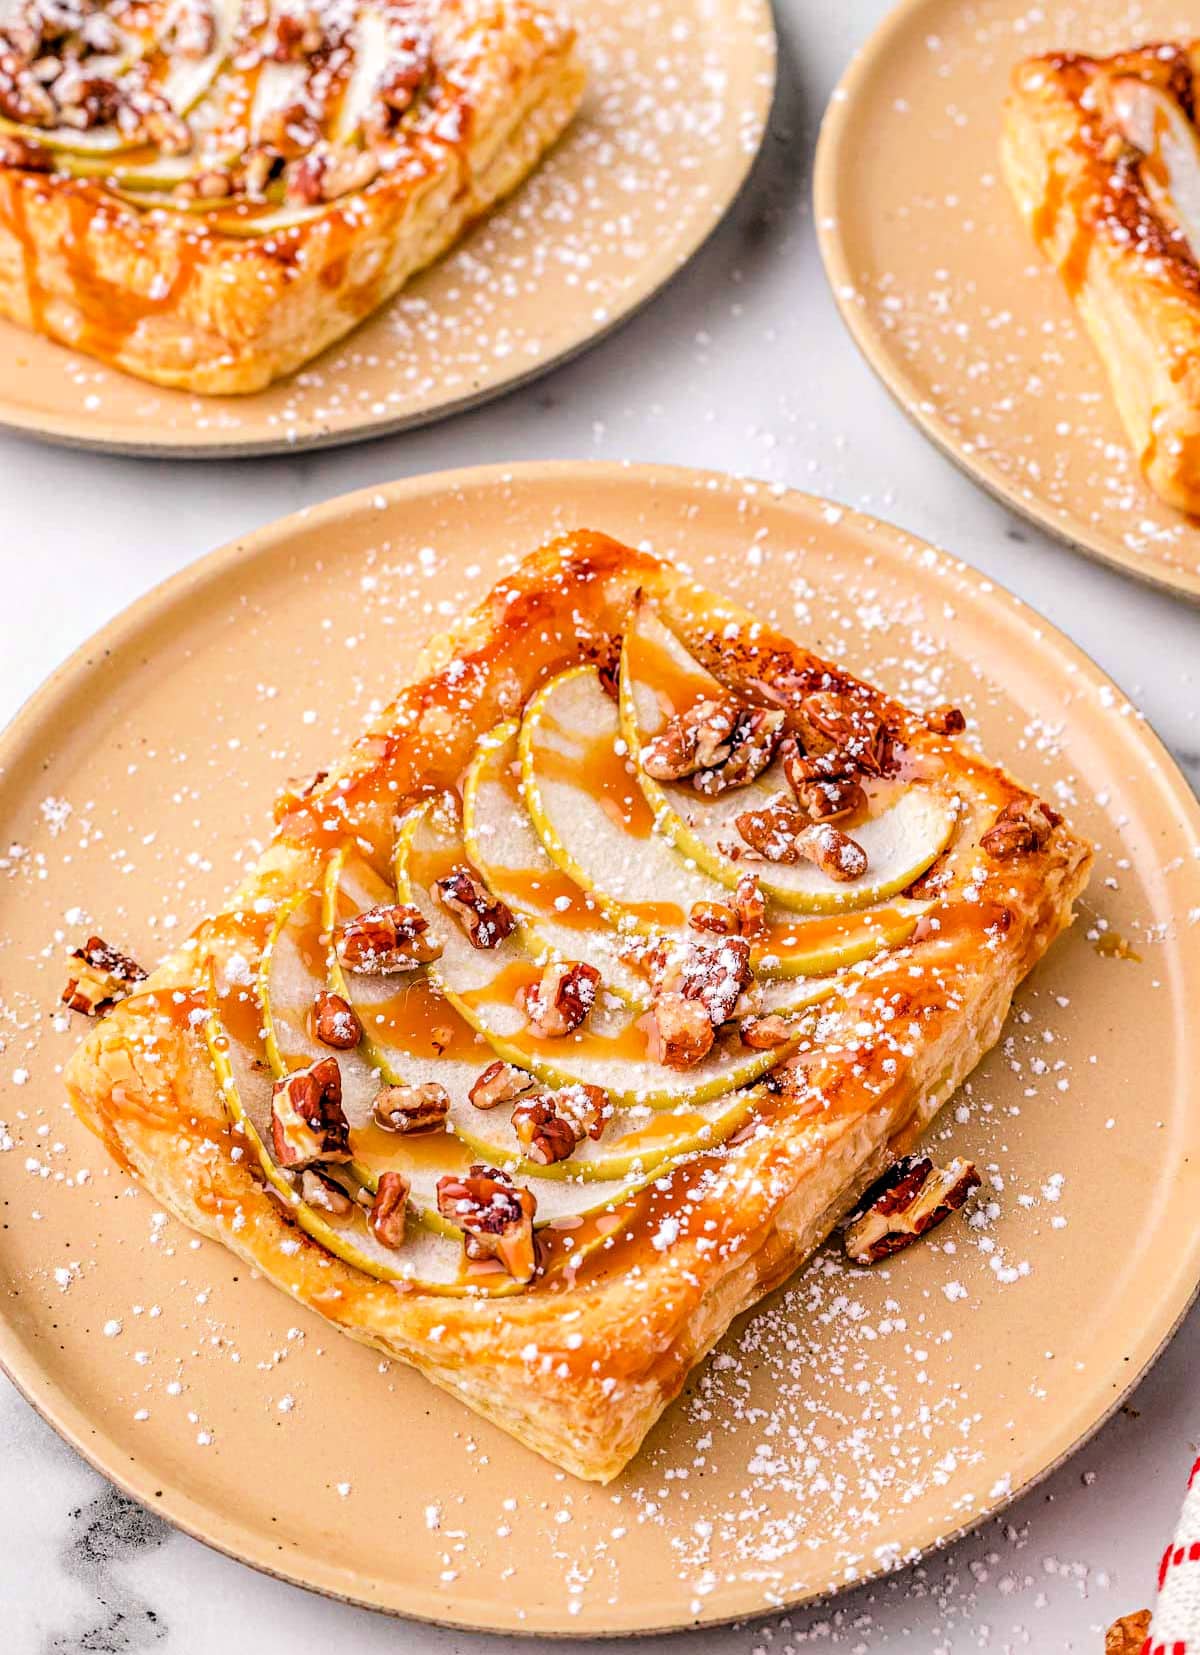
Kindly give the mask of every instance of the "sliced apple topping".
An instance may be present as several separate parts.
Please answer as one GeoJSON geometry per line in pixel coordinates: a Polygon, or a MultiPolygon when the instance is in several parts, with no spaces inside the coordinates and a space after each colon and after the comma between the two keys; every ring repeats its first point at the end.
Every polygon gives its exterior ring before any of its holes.
{"type": "Polygon", "coordinates": [[[1120,134],[1155,165],[1142,167],[1141,176],[1155,204],[1171,228],[1177,228],[1194,256],[1200,256],[1200,135],[1175,98],[1167,91],[1137,76],[1122,76],[1110,82],[1110,102],[1113,119],[1120,134]]]}
{"type": "Polygon", "coordinates": [[[644,1003],[649,993],[646,982],[623,955],[629,940],[613,927],[598,901],[550,860],[524,805],[519,778],[518,723],[503,724],[480,741],[463,783],[463,833],[467,855],[493,894],[513,912],[532,954],[583,961],[596,968],[607,990],[630,1003],[644,1003]]]}
{"type": "Polygon", "coordinates": [[[658,778],[644,761],[675,728],[728,692],[694,659],[647,602],[636,607],[623,644],[620,688],[621,730],[640,785],[653,814],[656,833],[673,847],[679,859],[727,889],[735,889],[752,862],[763,892],[783,907],[810,914],[865,907],[901,892],[929,866],[947,843],[955,821],[950,801],[928,785],[901,785],[890,777],[896,766],[891,733],[870,703],[847,692],[822,691],[804,698],[798,716],[804,746],[796,733],[775,748],[771,762],[752,778],[743,768],[719,790],[658,778]]]}
{"type": "MultiPolygon", "coordinates": [[[[404,825],[397,847],[396,884],[401,899],[418,907],[443,952],[428,969],[432,979],[465,1019],[483,1035],[497,1057],[533,1074],[547,1086],[594,1085],[604,1088],[615,1103],[669,1107],[683,1099],[698,1104],[755,1081],[780,1055],[746,1049],[730,1024],[711,1040],[709,1054],[684,1076],[664,1067],[649,1049],[652,1032],[642,1026],[638,1011],[599,992],[587,1021],[565,1036],[549,1037],[535,1032],[525,1008],[527,993],[542,983],[542,968],[533,960],[519,931],[511,934],[490,950],[478,950],[442,907],[434,892],[449,870],[462,868],[466,858],[456,809],[451,799],[417,809],[404,825]]],[[[830,991],[833,985],[817,985],[796,998],[811,1001],[830,991]]],[[[797,1019],[792,1043],[801,1037],[801,1023],[797,1019]]]]}

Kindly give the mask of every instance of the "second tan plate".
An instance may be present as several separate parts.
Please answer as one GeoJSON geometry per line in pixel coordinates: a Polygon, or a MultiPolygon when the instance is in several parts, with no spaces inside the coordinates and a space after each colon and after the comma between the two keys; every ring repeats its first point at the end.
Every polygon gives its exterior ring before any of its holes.
{"type": "Polygon", "coordinates": [[[577,24],[590,79],[583,107],[568,132],[533,175],[440,262],[411,281],[396,299],[297,374],[251,396],[208,398],[152,386],[0,320],[0,424],[69,444],[124,453],[217,458],[333,445],[429,422],[480,403],[538,375],[599,339],[650,298],[699,248],[734,199],[761,144],[774,84],[775,42],[769,0],[666,0],[647,8],[611,0],[561,0],[577,24]]]}
{"type": "Polygon", "coordinates": [[[1200,811],[1160,745],[1096,668],[1034,615],[968,569],[894,529],[825,502],[707,473],[562,463],[443,474],[354,495],[260,531],[175,578],[108,626],[49,683],[0,741],[0,977],[0,1360],[43,1414],[106,1475],[179,1526],[257,1567],[354,1602],[473,1628],[594,1636],[720,1622],[811,1599],[910,1559],[1002,1506],[1090,1435],[1139,1377],[1178,1322],[1200,1275],[1200,991],[1195,849],[1200,811]],[[427,638],[553,530],[588,524],[675,558],[817,648],[920,704],[959,701],[980,741],[1099,841],[1098,866],[1079,921],[1022,989],[1004,1040],[941,1115],[933,1142],[976,1159],[987,1182],[974,1225],[958,1219],[887,1267],[851,1272],[833,1248],[731,1330],[617,1482],[604,1490],[569,1479],[401,1366],[358,1347],[159,1211],[68,1111],[59,1071],[80,1030],[57,1006],[65,946],[95,928],[148,963],[221,897],[266,835],[275,788],[338,752],[397,685],[427,638]]]}
{"type": "Polygon", "coordinates": [[[998,151],[1002,107],[1013,66],[1024,57],[1061,47],[1101,54],[1148,41],[1195,36],[1196,10],[1167,0],[1088,0],[1086,7],[1064,0],[1032,8],[1023,0],[902,0],[852,63],[830,105],[822,129],[816,168],[816,209],[823,256],[839,308],[868,361],[908,413],[946,453],[1005,503],[1049,532],[1141,578],[1200,600],[1200,527],[1158,500],[1143,480],[1109,395],[1106,378],[1058,278],[1032,243],[1002,180],[998,151]]]}

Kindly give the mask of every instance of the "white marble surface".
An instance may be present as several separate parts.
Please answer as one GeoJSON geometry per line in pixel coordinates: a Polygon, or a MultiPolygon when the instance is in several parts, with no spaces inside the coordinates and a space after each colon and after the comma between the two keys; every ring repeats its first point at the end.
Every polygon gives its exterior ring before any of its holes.
{"type": "MultiPolygon", "coordinates": [[[[1200,611],[1096,566],[1011,518],[934,452],[878,388],[842,330],[821,274],[809,207],[811,159],[821,107],[851,51],[886,8],[881,0],[781,0],[781,85],[767,148],[745,194],[712,242],[664,296],[595,352],[506,400],[428,431],[328,453],[209,466],[88,456],[0,438],[6,612],[13,618],[0,659],[0,715],[7,716],[61,658],[128,601],[202,552],[294,508],[383,479],[476,462],[551,457],[633,458],[725,467],[785,481],[860,506],[945,545],[1024,597],[1097,659],[1147,715],[1196,783],[1200,783],[1200,611]]],[[[769,1624],[668,1641],[679,1652],[781,1655],[795,1646],[859,1651],[1100,1651],[1105,1624],[1151,1599],[1156,1567],[1200,1433],[1200,1311],[1195,1312],[1131,1403],[1095,1441],[1033,1494],[953,1551],[828,1607],[769,1624]]],[[[242,1655],[289,1648],[497,1655],[514,1644],[392,1622],[271,1582],[167,1529],[114,1493],[0,1380],[0,1648],[15,1655],[162,1650],[168,1655],[242,1655]]]]}

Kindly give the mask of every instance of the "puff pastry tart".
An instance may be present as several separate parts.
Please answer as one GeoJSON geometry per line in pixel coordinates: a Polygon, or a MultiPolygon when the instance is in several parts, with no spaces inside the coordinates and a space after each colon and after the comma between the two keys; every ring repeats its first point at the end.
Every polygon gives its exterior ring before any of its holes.
{"type": "MultiPolygon", "coordinates": [[[[950,708],[922,718],[643,554],[582,530],[535,553],[454,632],[431,647],[424,670],[335,768],[279,801],[274,842],[233,897],[147,978],[96,938],[72,960],[71,1004],[111,1008],[72,1056],[67,1081],[79,1114],[164,1204],[352,1336],[402,1359],[559,1466],[598,1482],[615,1476],[729,1322],[795,1269],[873,1182],[892,1169],[998,1034],[1015,986],[1068,921],[1091,855],[1056,812],[955,742],[963,720],[950,708]]],[[[925,1201],[912,1234],[961,1200],[917,1169],[891,1185],[925,1201]]],[[[868,1258],[902,1243],[873,1235],[868,1258]]]]}
{"type": "Polygon", "coordinates": [[[1018,67],[1004,117],[1003,164],[1009,185],[1036,241],[1059,272],[1107,371],[1120,416],[1149,485],[1168,503],[1187,512],[1200,511],[1200,139],[1196,125],[1196,45],[1151,44],[1101,60],[1065,52],[1029,60],[1018,67]]]}
{"type": "Polygon", "coordinates": [[[451,246],[471,220],[520,183],[568,124],[582,96],[583,74],[571,27],[538,0],[21,0],[0,13],[0,315],[156,383],[206,393],[248,393],[293,370],[344,334],[451,246]]]}

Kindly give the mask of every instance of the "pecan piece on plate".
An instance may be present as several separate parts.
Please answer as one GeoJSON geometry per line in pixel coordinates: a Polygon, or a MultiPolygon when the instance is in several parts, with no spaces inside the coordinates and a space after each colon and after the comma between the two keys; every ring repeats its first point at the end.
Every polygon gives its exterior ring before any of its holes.
{"type": "Polygon", "coordinates": [[[368,1224],[376,1239],[386,1248],[397,1249],[404,1243],[407,1212],[407,1204],[411,1186],[408,1178],[398,1171],[388,1170],[380,1173],[375,1197],[368,1214],[368,1224]]]}
{"type": "Polygon", "coordinates": [[[966,719],[961,710],[952,704],[943,704],[930,709],[925,716],[926,725],[933,733],[948,736],[960,734],[966,730],[966,719]]]}
{"type": "Polygon", "coordinates": [[[439,957],[442,948],[428,935],[428,923],[416,908],[407,904],[378,904],[338,925],[333,936],[336,956],[345,969],[364,975],[387,975],[412,970],[439,957]]]}
{"type": "Polygon", "coordinates": [[[532,1032],[538,1037],[555,1038],[566,1036],[580,1026],[592,1012],[601,978],[599,971],[587,962],[559,961],[546,966],[538,983],[526,989],[522,997],[522,1004],[532,1032]]]}
{"type": "Polygon", "coordinates": [[[434,888],[441,903],[458,921],[473,946],[480,950],[494,948],[513,932],[516,922],[510,909],[501,901],[493,897],[484,884],[467,868],[460,865],[447,876],[436,881],[434,888]]]}
{"type": "Polygon", "coordinates": [[[316,995],[312,1010],[312,1023],[314,1036],[319,1042],[336,1050],[350,1050],[358,1045],[363,1035],[362,1025],[353,1008],[345,998],[329,990],[323,990],[316,995]]]}
{"type": "Polygon", "coordinates": [[[937,1168],[928,1156],[909,1156],[897,1161],[890,1170],[866,1192],[844,1230],[844,1249],[853,1262],[866,1266],[900,1251],[944,1221],[954,1211],[960,1208],[981,1180],[973,1164],[959,1157],[944,1168],[937,1168]]]}
{"type": "Polygon", "coordinates": [[[647,1035],[647,1051],[651,1060],[679,1070],[690,1068],[705,1057],[714,1043],[715,1029],[702,1003],[677,991],[667,991],[657,995],[651,1008],[638,1023],[647,1035]]]}
{"type": "Polygon", "coordinates": [[[472,1085],[468,1093],[469,1100],[477,1109],[489,1110],[505,1103],[511,1102],[535,1085],[534,1077],[516,1066],[498,1059],[494,1061],[483,1070],[472,1085]]]}
{"type": "Polygon", "coordinates": [[[272,1098],[272,1137],[275,1159],[287,1170],[300,1171],[317,1162],[344,1163],[351,1159],[348,1122],[341,1106],[341,1075],[337,1060],[329,1056],[290,1074],[275,1082],[272,1098]]]}
{"type": "Polygon", "coordinates": [[[438,1083],[429,1082],[416,1085],[385,1085],[376,1096],[373,1108],[374,1118],[378,1125],[386,1130],[406,1134],[425,1132],[443,1126],[448,1116],[450,1101],[448,1092],[438,1083]]]}
{"type": "Polygon", "coordinates": [[[305,1203],[331,1219],[345,1219],[354,1210],[354,1202],[337,1183],[314,1168],[307,1168],[300,1175],[300,1194],[305,1203]]]}
{"type": "Polygon", "coordinates": [[[537,1200],[529,1189],[516,1185],[504,1171],[482,1164],[473,1164],[466,1176],[446,1175],[437,1182],[437,1202],[440,1215],[463,1230],[467,1257],[474,1259],[497,1258],[517,1282],[529,1282],[537,1270],[537,1257],[533,1226],[537,1200]]]}
{"type": "Polygon", "coordinates": [[[980,847],[993,859],[1004,860],[1039,851],[1063,819],[1059,813],[1034,797],[1011,799],[999,812],[992,826],[981,835],[980,847]]]}
{"type": "Polygon", "coordinates": [[[575,1084],[554,1092],[537,1094],[517,1104],[511,1118],[513,1127],[529,1158],[544,1166],[568,1159],[583,1138],[599,1139],[613,1109],[603,1088],[586,1084],[575,1084]]]}
{"type": "Polygon", "coordinates": [[[1110,1626],[1106,1634],[1104,1655],[1141,1655],[1151,1631],[1152,1615],[1148,1608],[1130,1615],[1124,1616],[1110,1626]]]}
{"type": "Polygon", "coordinates": [[[109,1009],[128,994],[132,986],[146,978],[147,973],[137,962],[108,945],[100,936],[91,936],[83,947],[72,951],[70,975],[60,998],[69,1009],[91,1016],[98,1015],[109,1009]]]}

